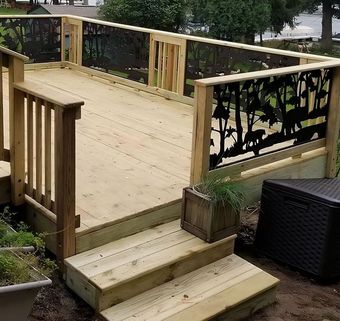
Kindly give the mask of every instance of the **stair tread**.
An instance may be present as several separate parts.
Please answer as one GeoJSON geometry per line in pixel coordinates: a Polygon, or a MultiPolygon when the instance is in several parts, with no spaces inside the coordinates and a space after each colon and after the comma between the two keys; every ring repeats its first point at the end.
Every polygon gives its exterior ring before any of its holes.
{"type": "Polygon", "coordinates": [[[65,263],[80,273],[102,292],[108,291],[113,288],[123,283],[133,280],[153,271],[172,264],[191,256],[206,250],[217,246],[222,243],[228,243],[235,236],[210,244],[205,242],[197,238],[180,228],[179,221],[164,224],[157,227],[107,244],[97,248],[77,255],[66,260],[65,263]]]}
{"type": "Polygon", "coordinates": [[[75,268],[79,268],[92,263],[96,262],[96,261],[134,247],[148,242],[150,241],[181,230],[180,225],[180,220],[175,220],[175,221],[157,226],[130,236],[126,237],[107,243],[106,244],[81,253],[73,256],[65,260],[65,264],[71,265],[75,268]]]}
{"type": "Polygon", "coordinates": [[[217,315],[242,303],[274,287],[278,284],[278,279],[272,276],[234,254],[179,277],[171,281],[140,294],[101,312],[101,315],[108,320],[123,321],[129,320],[140,321],[144,320],[153,321],[168,320],[166,321],[195,320],[207,320],[211,317],[217,315]]]}

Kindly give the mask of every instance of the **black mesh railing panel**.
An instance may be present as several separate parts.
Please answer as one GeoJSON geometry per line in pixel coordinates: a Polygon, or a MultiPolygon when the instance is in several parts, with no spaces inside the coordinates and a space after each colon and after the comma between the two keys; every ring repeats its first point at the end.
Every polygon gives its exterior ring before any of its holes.
{"type": "Polygon", "coordinates": [[[197,79],[240,73],[290,66],[299,65],[299,58],[267,53],[235,48],[195,41],[187,41],[187,53],[185,81],[185,96],[193,96],[194,88],[193,81],[197,79]]]}
{"type": "Polygon", "coordinates": [[[50,17],[52,18],[0,18],[0,45],[8,48],[12,50],[25,55],[29,57],[31,63],[37,63],[57,61],[61,61],[61,40],[60,36],[61,24],[61,18],[50,17]]]}
{"type": "Polygon", "coordinates": [[[83,22],[83,58],[82,65],[91,68],[115,75],[120,77],[147,84],[148,80],[149,54],[149,45],[150,37],[148,33],[141,32],[109,26],[93,23],[83,22]]]}

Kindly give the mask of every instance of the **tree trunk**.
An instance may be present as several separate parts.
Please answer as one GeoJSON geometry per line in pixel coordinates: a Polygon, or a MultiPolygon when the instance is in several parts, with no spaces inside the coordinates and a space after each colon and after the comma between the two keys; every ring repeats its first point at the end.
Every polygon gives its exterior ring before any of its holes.
{"type": "Polygon", "coordinates": [[[328,50],[332,49],[332,23],[333,9],[332,0],[324,0],[323,3],[323,8],[322,27],[322,31],[321,48],[324,50],[328,50]]]}

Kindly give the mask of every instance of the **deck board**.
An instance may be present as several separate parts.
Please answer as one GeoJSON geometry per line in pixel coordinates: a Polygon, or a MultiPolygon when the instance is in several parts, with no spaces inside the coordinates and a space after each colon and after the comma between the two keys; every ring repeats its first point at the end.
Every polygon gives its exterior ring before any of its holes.
{"type": "Polygon", "coordinates": [[[39,81],[70,93],[85,101],[81,119],[77,121],[76,133],[77,149],[77,214],[81,214],[81,227],[76,231],[79,233],[98,226],[113,222],[146,210],[175,200],[181,197],[181,189],[189,183],[192,124],[192,107],[154,95],[123,86],[106,83],[94,79],[83,73],[64,69],[45,69],[47,70],[26,71],[25,75],[26,79],[39,81]]]}
{"type": "MultiPolygon", "coordinates": [[[[48,69],[25,71],[25,79],[40,82],[71,94],[86,102],[81,111],[82,117],[76,124],[76,210],[80,217],[81,226],[77,230],[77,246],[82,250],[88,249],[91,244],[105,244],[104,240],[92,242],[98,236],[112,240],[117,238],[110,236],[111,232],[117,233],[117,229],[109,230],[107,227],[143,214],[161,209],[181,198],[182,188],[188,185],[190,172],[193,119],[193,107],[159,96],[97,78],[81,72],[65,68],[63,69],[48,69]],[[87,240],[83,237],[86,233],[91,240],[87,240]],[[95,232],[106,228],[104,233],[95,232]],[[97,233],[95,237],[89,233],[97,233]]],[[[171,217],[164,213],[164,220],[160,218],[159,224],[175,218],[172,208],[171,217]]],[[[4,86],[5,107],[8,100],[8,86],[4,86]]],[[[5,110],[5,119],[8,119],[8,102],[5,110]]],[[[5,121],[5,134],[8,134],[8,121],[5,121]]],[[[150,227],[157,222],[150,216],[150,227]]],[[[8,147],[8,135],[5,135],[5,147],[8,147]]],[[[136,226],[130,234],[140,231],[136,226]]],[[[54,174],[52,169],[52,185],[53,187],[54,174]]],[[[147,228],[149,224],[145,223],[142,228],[147,228]]],[[[7,80],[6,73],[3,78],[7,80]]],[[[127,225],[122,229],[127,230],[127,225]]],[[[52,187],[52,199],[54,191],[52,187]]]]}
{"type": "Polygon", "coordinates": [[[231,310],[236,306],[244,302],[249,301],[259,294],[275,287],[279,283],[277,279],[264,272],[260,269],[235,255],[231,255],[227,257],[192,272],[179,277],[169,282],[145,292],[126,301],[101,312],[101,314],[107,320],[152,320],[156,321],[165,320],[195,320],[200,321],[213,319],[213,317],[231,310]]]}

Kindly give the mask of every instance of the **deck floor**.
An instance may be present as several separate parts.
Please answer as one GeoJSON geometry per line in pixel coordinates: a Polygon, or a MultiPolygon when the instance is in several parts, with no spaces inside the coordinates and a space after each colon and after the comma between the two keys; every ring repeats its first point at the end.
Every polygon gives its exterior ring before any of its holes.
{"type": "MultiPolygon", "coordinates": [[[[25,79],[40,82],[74,95],[85,102],[81,112],[81,119],[76,121],[76,211],[80,216],[81,226],[76,230],[79,236],[156,209],[181,198],[182,188],[189,184],[192,140],[193,116],[193,107],[152,94],[97,78],[76,70],[52,68],[25,72],[25,79]]],[[[8,149],[8,122],[5,121],[5,144],[8,149]]],[[[8,171],[9,165],[1,161],[0,167],[1,171],[8,171]]],[[[4,91],[5,107],[8,93],[4,91]]],[[[7,108],[5,118],[9,119],[7,108]]]]}
{"type": "Polygon", "coordinates": [[[82,233],[89,229],[122,219],[146,210],[181,198],[181,189],[189,183],[192,129],[192,107],[154,95],[124,86],[111,84],[102,80],[92,78],[83,73],[66,69],[46,69],[25,72],[25,79],[39,81],[70,93],[85,101],[81,119],[76,122],[76,142],[77,146],[76,163],[77,212],[81,217],[81,226],[77,229],[77,233],[82,233]]]}

